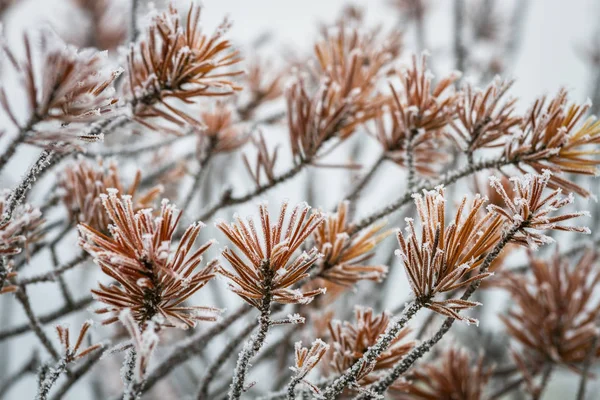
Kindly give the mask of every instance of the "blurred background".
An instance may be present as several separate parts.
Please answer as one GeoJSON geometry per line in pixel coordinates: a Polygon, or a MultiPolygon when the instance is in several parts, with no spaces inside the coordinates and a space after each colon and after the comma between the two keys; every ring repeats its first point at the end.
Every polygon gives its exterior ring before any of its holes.
{"type": "MultiPolygon", "coordinates": [[[[544,94],[553,95],[562,87],[568,88],[574,101],[600,98],[600,0],[466,0],[465,5],[469,28],[468,54],[463,62],[464,78],[477,83],[487,83],[497,73],[516,80],[511,95],[519,97],[518,108],[526,109],[533,99],[544,94]],[[481,27],[471,21],[480,21],[489,16],[481,27]]],[[[203,0],[202,24],[211,32],[227,14],[234,23],[229,36],[247,58],[260,54],[282,60],[299,59],[310,51],[322,23],[331,24],[349,2],[343,0],[203,0]]],[[[458,69],[454,46],[454,0],[426,0],[419,2],[408,0],[359,0],[352,3],[364,10],[367,21],[372,25],[381,24],[385,29],[398,28],[404,35],[403,59],[408,60],[412,52],[428,51],[431,55],[430,66],[436,76],[458,69]],[[414,9],[416,3],[423,4],[424,9],[414,9]]],[[[21,39],[23,32],[35,30],[44,25],[50,26],[66,41],[78,46],[105,46],[117,63],[124,51],[108,42],[101,44],[90,42],[90,32],[99,25],[111,27],[117,35],[128,22],[129,0],[113,0],[109,16],[99,16],[81,6],[86,0],[0,0],[1,20],[6,40],[16,53],[22,52],[21,39]]],[[[346,193],[356,172],[334,169],[319,169],[310,171],[263,196],[275,205],[286,197],[293,202],[306,200],[314,206],[331,210],[342,193],[346,193]]],[[[96,371],[69,392],[67,399],[107,399],[120,389],[119,364],[118,360],[105,360],[96,371]]],[[[381,171],[361,200],[357,216],[365,215],[402,193],[405,177],[394,175],[394,165],[381,171]]],[[[145,398],[184,398],[180,393],[194,393],[195,382],[202,373],[202,362],[188,364],[161,385],[157,385],[145,398]]],[[[29,357],[29,349],[37,344],[36,338],[30,333],[0,342],[0,379],[29,357]]],[[[331,157],[331,163],[357,161],[364,165],[372,165],[378,153],[378,144],[372,140],[355,141],[346,144],[331,157]]],[[[389,288],[378,302],[381,308],[396,308],[408,293],[406,281],[398,265],[392,265],[389,288]]],[[[215,179],[226,180],[232,186],[248,186],[249,176],[239,165],[241,160],[224,159],[211,167],[215,179]]],[[[543,399],[573,399],[578,381],[574,374],[558,372],[554,376],[543,399]]],[[[24,149],[0,177],[1,187],[12,187],[21,177],[13,171],[24,171],[37,153],[37,149],[24,149]]],[[[0,330],[23,324],[25,320],[18,305],[9,295],[0,298],[0,330]]],[[[60,299],[54,288],[42,285],[30,294],[36,310],[42,314],[54,310],[60,299]]],[[[99,279],[91,268],[66,275],[75,292],[79,296],[99,279]]],[[[8,399],[30,399],[36,394],[34,375],[17,383],[8,394],[8,399]]],[[[486,310],[490,317],[482,316],[482,328],[493,332],[498,323],[493,310],[502,310],[502,298],[498,295],[486,310]]],[[[228,295],[218,300],[204,293],[200,304],[213,304],[218,301],[227,309],[234,309],[240,300],[228,295]]],[[[28,274],[47,270],[48,255],[42,254],[31,260],[28,274]]],[[[390,256],[397,245],[390,238],[382,246],[381,262],[394,261],[390,256]]],[[[145,16],[153,8],[162,9],[166,2],[156,1],[154,5],[140,0],[139,15],[145,16]]],[[[282,126],[264,127],[265,134],[270,142],[277,142],[282,126]]],[[[76,239],[75,231],[70,233],[59,248],[66,253],[71,252],[76,239]]],[[[84,312],[63,319],[75,326],[94,315],[84,312]]],[[[50,184],[35,188],[31,202],[43,198],[50,184]]],[[[266,116],[284,109],[283,101],[261,110],[266,116]]],[[[253,203],[235,209],[242,215],[254,213],[255,207],[253,203]]],[[[589,392],[594,400],[600,384],[592,380],[589,392]]],[[[390,226],[399,226],[404,214],[390,219],[390,226]]],[[[507,346],[500,336],[491,336],[497,346],[507,346]]],[[[360,302],[359,293],[350,293],[351,302],[360,302]]],[[[227,210],[218,215],[229,219],[234,211],[227,210]]],[[[459,186],[455,190],[461,195],[468,188],[459,186]]],[[[210,226],[205,236],[210,237],[214,232],[210,226]]],[[[176,1],[186,8],[187,1],[176,1]]],[[[210,283],[223,286],[223,282],[210,283]]],[[[100,326],[97,335],[102,336],[100,326]]]]}

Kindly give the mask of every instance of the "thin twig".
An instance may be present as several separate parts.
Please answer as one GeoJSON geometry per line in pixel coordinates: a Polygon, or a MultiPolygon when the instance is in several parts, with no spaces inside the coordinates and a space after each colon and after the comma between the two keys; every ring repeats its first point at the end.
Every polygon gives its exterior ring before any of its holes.
{"type": "Polygon", "coordinates": [[[545,370],[540,383],[533,398],[533,399],[537,400],[541,399],[542,395],[548,384],[550,380],[550,378],[554,369],[554,365],[552,364],[548,364],[545,370]]]}
{"type": "Polygon", "coordinates": [[[231,197],[231,190],[226,190],[222,195],[220,201],[200,214],[195,220],[200,221],[207,221],[220,210],[235,205],[242,204],[266,192],[276,186],[292,178],[300,172],[305,166],[309,165],[309,162],[304,161],[298,163],[286,172],[280,175],[266,184],[259,186],[254,190],[244,195],[237,197],[231,197]]]}
{"type": "Polygon", "coordinates": [[[4,151],[4,152],[0,157],[0,172],[5,167],[8,162],[14,155],[18,146],[23,143],[26,139],[28,134],[33,128],[41,119],[35,114],[33,114],[27,123],[23,127],[19,127],[19,131],[15,137],[13,138],[4,151]]]}
{"type": "Polygon", "coordinates": [[[139,0],[131,0],[130,17],[130,41],[131,43],[135,43],[139,34],[139,31],[137,25],[138,6],[139,0]]]}
{"type": "Polygon", "coordinates": [[[584,362],[583,369],[581,376],[580,382],[578,387],[577,400],[585,400],[586,389],[587,383],[589,376],[589,371],[591,367],[593,360],[597,353],[598,344],[600,339],[600,334],[594,335],[594,337],[588,353],[584,362]]]}
{"type": "Polygon", "coordinates": [[[519,388],[522,383],[526,380],[522,377],[520,377],[506,383],[503,387],[502,387],[494,392],[490,395],[489,400],[495,400],[499,399],[503,397],[508,393],[519,388]]]}
{"type": "Polygon", "coordinates": [[[364,177],[363,177],[359,181],[354,187],[352,191],[346,196],[346,200],[353,201],[357,199],[360,195],[363,189],[364,189],[374,176],[376,172],[380,167],[386,159],[385,154],[382,154],[373,165],[364,177]]]}
{"type": "MultiPolygon", "coordinates": [[[[56,251],[56,246],[65,235],[70,231],[71,227],[69,224],[63,230],[57,237],[57,238],[50,243],[49,247],[53,268],[55,269],[59,268],[60,264],[56,251]]],[[[67,305],[72,305],[73,299],[71,294],[66,283],[61,274],[56,275],[59,286],[64,300],[67,305]]]]}
{"type": "Polygon", "coordinates": [[[130,148],[124,148],[116,150],[107,150],[99,152],[89,152],[82,153],[87,157],[91,158],[102,157],[102,158],[119,156],[124,157],[135,156],[139,154],[165,148],[165,147],[177,142],[194,134],[194,131],[190,130],[184,134],[163,140],[156,143],[130,148]]]}
{"type": "Polygon", "coordinates": [[[7,376],[0,384],[0,399],[4,397],[12,387],[16,383],[28,374],[35,373],[38,367],[39,363],[39,357],[38,352],[34,350],[29,358],[18,370],[11,374],[7,376]]]}
{"type": "Polygon", "coordinates": [[[496,159],[484,160],[478,162],[450,172],[435,183],[423,183],[405,192],[400,198],[381,209],[364,218],[353,225],[351,233],[356,233],[369,226],[376,221],[396,211],[412,201],[412,194],[424,190],[431,190],[440,185],[448,186],[454,183],[460,179],[486,169],[499,169],[505,166],[518,163],[518,160],[507,160],[504,156],[496,159]]]}
{"type": "Polygon", "coordinates": [[[454,0],[454,51],[457,71],[465,72],[466,59],[467,55],[463,32],[464,32],[464,25],[465,7],[464,0],[454,0]]]}
{"type": "MultiPolygon", "coordinates": [[[[596,247],[596,246],[600,245],[600,237],[589,242],[585,242],[572,247],[564,252],[560,252],[560,257],[568,259],[574,257],[579,253],[587,249],[596,247]]],[[[509,273],[520,274],[530,271],[530,263],[525,263],[514,267],[508,268],[507,267],[504,271],[509,273]]]]}
{"type": "Polygon", "coordinates": [[[209,139],[208,138],[209,142],[204,150],[203,154],[199,156],[198,163],[198,167],[199,169],[195,175],[193,183],[183,203],[182,210],[187,210],[199,188],[208,166],[208,162],[212,159],[214,147],[216,143],[213,139],[209,139]]]}
{"type": "Polygon", "coordinates": [[[217,358],[208,366],[206,374],[201,382],[197,396],[197,400],[208,399],[209,387],[212,381],[217,375],[220,369],[227,360],[235,354],[235,350],[255,328],[257,324],[255,321],[252,321],[230,341],[228,343],[223,349],[217,358]]]}
{"type": "Polygon", "coordinates": [[[144,188],[155,184],[157,179],[171,170],[177,167],[182,161],[186,161],[194,158],[196,155],[195,151],[193,152],[187,153],[168,163],[162,166],[149,174],[144,176],[140,182],[140,187],[144,188]]]}
{"type": "MultiPolygon", "coordinates": [[[[66,305],[54,311],[36,318],[40,324],[47,324],[65,316],[71,313],[85,308],[93,302],[92,296],[88,296],[74,302],[72,306],[66,305]]],[[[26,333],[32,330],[31,324],[26,323],[0,332],[0,342],[18,335],[26,333]]]]}
{"type": "Polygon", "coordinates": [[[46,282],[55,282],[57,277],[74,268],[89,259],[89,254],[85,252],[81,251],[77,256],[68,262],[52,270],[42,274],[36,275],[26,278],[21,279],[18,281],[18,285],[25,286],[32,284],[46,282]]]}
{"type": "Polygon", "coordinates": [[[52,356],[57,362],[60,358],[59,354],[52,344],[50,340],[44,332],[39,320],[32,309],[26,290],[25,286],[20,286],[18,290],[15,293],[18,300],[21,304],[29,320],[30,329],[34,331],[40,342],[46,349],[51,356],[52,356]]]}

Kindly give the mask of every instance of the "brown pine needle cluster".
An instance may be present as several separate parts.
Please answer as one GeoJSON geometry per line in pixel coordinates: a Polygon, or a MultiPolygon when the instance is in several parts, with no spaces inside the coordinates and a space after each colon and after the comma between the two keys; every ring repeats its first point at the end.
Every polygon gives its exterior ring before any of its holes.
{"type": "Polygon", "coordinates": [[[520,346],[530,368],[550,363],[562,364],[578,371],[583,368],[582,364],[592,351],[596,357],[600,356],[600,349],[592,347],[599,333],[597,323],[600,316],[600,304],[596,295],[600,280],[600,270],[598,266],[598,254],[592,250],[588,250],[575,262],[563,257],[557,252],[549,259],[535,258],[530,252],[528,255],[532,276],[527,277],[511,274],[502,279],[500,285],[509,292],[515,304],[506,316],[501,317],[510,335],[520,346]]]}
{"type": "Polygon", "coordinates": [[[351,225],[348,219],[348,212],[349,202],[345,201],[339,204],[337,212],[329,215],[313,234],[316,247],[323,256],[318,263],[318,276],[337,285],[348,286],[353,285],[362,280],[369,280],[381,282],[386,275],[388,270],[387,266],[366,264],[374,255],[374,249],[379,243],[392,233],[391,229],[382,231],[387,221],[378,222],[356,234],[350,234],[351,225]]]}
{"type": "Polygon", "coordinates": [[[536,172],[541,174],[546,169],[553,172],[551,182],[554,187],[559,187],[569,192],[574,192],[584,197],[588,197],[590,192],[564,177],[565,173],[584,175],[598,175],[598,170],[596,166],[600,164],[599,152],[594,145],[600,144],[600,122],[595,121],[593,117],[585,117],[589,104],[569,104],[566,90],[561,90],[556,97],[549,101],[544,97],[537,100],[523,120],[520,133],[508,143],[505,153],[507,158],[511,160],[516,159],[533,168],[536,172]]]}
{"type": "Polygon", "coordinates": [[[325,143],[335,138],[342,140],[346,139],[354,132],[357,127],[375,115],[369,114],[359,101],[362,96],[360,88],[345,94],[339,84],[327,77],[321,81],[315,93],[311,95],[305,83],[300,79],[289,86],[286,92],[289,134],[292,152],[295,160],[299,161],[310,162],[324,155],[320,150],[325,143]]]}
{"type": "Polygon", "coordinates": [[[291,84],[286,93],[288,117],[288,126],[293,155],[296,160],[311,161],[324,154],[317,154],[324,143],[334,138],[341,140],[347,139],[355,131],[358,126],[377,116],[386,99],[377,92],[377,85],[389,70],[400,49],[400,43],[395,40],[391,40],[340,25],[331,33],[326,32],[324,38],[315,45],[315,53],[319,68],[314,74],[318,82],[315,91],[302,79],[291,84]]]}
{"type": "Polygon", "coordinates": [[[262,132],[260,132],[251,139],[251,144],[256,148],[256,161],[252,164],[247,154],[243,154],[243,160],[247,171],[248,171],[257,187],[260,187],[262,182],[266,184],[271,184],[277,180],[275,170],[276,162],[278,158],[278,147],[276,147],[272,150],[270,149],[262,132]]]}
{"type": "Polygon", "coordinates": [[[149,118],[160,118],[179,126],[186,124],[199,125],[199,122],[183,109],[178,108],[174,100],[178,100],[186,104],[193,104],[198,98],[208,96],[228,96],[241,89],[232,79],[243,71],[229,68],[240,62],[240,58],[229,41],[223,37],[231,25],[226,19],[212,35],[205,34],[199,24],[200,8],[192,3],[188,12],[187,22],[183,20],[175,7],[172,3],[167,11],[154,16],[145,36],[130,51],[128,57],[128,90],[135,120],[153,129],[157,127],[149,118]]]}
{"type": "MultiPolygon", "coordinates": [[[[403,128],[407,136],[426,136],[437,131],[446,126],[453,120],[459,96],[453,90],[453,85],[460,76],[457,72],[444,77],[434,84],[431,72],[427,70],[426,56],[422,55],[420,60],[413,54],[411,66],[400,74],[402,91],[392,87],[394,111],[399,123],[403,128]]],[[[416,137],[415,146],[425,139],[416,137]]]]}
{"type": "Polygon", "coordinates": [[[434,84],[432,74],[427,70],[426,55],[422,56],[420,60],[413,55],[411,65],[405,70],[400,73],[401,87],[397,89],[390,85],[392,95],[389,105],[389,116],[392,122],[391,128],[386,129],[384,120],[378,121],[376,137],[382,146],[388,157],[398,164],[411,168],[415,167],[418,172],[428,175],[436,174],[440,166],[446,159],[442,148],[446,145],[444,136],[445,130],[455,118],[458,96],[453,89],[454,83],[460,76],[456,73],[449,74],[434,84]],[[431,162],[436,160],[437,164],[431,162]]]}
{"type": "Polygon", "coordinates": [[[247,64],[247,71],[244,77],[243,86],[245,91],[249,91],[249,98],[245,104],[239,109],[240,117],[245,120],[253,116],[254,112],[261,104],[280,98],[283,93],[283,84],[285,80],[285,72],[273,65],[273,63],[266,59],[258,57],[253,57],[247,64]]]}
{"type": "Polygon", "coordinates": [[[458,207],[454,219],[446,223],[446,202],[444,189],[440,187],[432,191],[424,191],[423,195],[413,195],[422,227],[420,236],[412,219],[407,219],[406,235],[399,230],[397,236],[401,248],[396,252],[402,261],[414,295],[424,306],[438,313],[474,324],[476,320],[460,315],[458,311],[476,306],[476,302],[458,299],[435,299],[438,294],[451,292],[492,275],[488,272],[478,273],[487,253],[500,241],[503,224],[502,219],[492,213],[482,213],[486,200],[478,195],[469,201],[466,195],[458,207]]]}
{"type": "Polygon", "coordinates": [[[589,234],[590,230],[586,227],[571,226],[561,225],[562,222],[582,216],[589,215],[586,211],[573,212],[551,216],[556,211],[572,203],[574,199],[572,194],[566,197],[561,196],[561,189],[556,189],[548,193],[544,190],[551,184],[552,174],[546,170],[542,175],[528,174],[522,177],[515,177],[511,178],[514,194],[509,196],[504,187],[496,177],[490,177],[490,184],[504,200],[505,208],[492,204],[487,208],[492,212],[502,218],[507,226],[518,224],[522,226],[511,241],[525,247],[534,248],[552,242],[552,238],[540,232],[551,230],[574,232],[589,234]]]}
{"type": "Polygon", "coordinates": [[[194,327],[197,321],[214,321],[217,310],[208,307],[187,306],[183,303],[215,276],[212,272],[216,262],[209,262],[207,266],[195,272],[202,260],[202,255],[213,242],[208,242],[196,250],[192,250],[194,243],[200,232],[202,224],[196,222],[187,228],[176,248],[172,248],[173,237],[182,213],[164,199],[158,216],[154,217],[152,208],[135,211],[130,196],[125,195],[119,198],[117,190],[109,189],[108,194],[101,195],[103,205],[112,223],[109,228],[108,236],[85,224],[79,225],[81,247],[94,257],[104,274],[118,282],[110,285],[99,284],[99,289],[91,290],[97,300],[107,305],[95,312],[102,314],[109,313],[111,317],[103,322],[107,325],[118,320],[119,313],[125,309],[130,309],[135,320],[142,327],[148,322],[155,319],[159,325],[179,327],[183,328],[194,327]]]}
{"type": "Polygon", "coordinates": [[[440,399],[481,400],[485,399],[485,391],[494,369],[484,366],[483,356],[478,357],[475,362],[467,350],[453,346],[443,351],[439,357],[418,367],[407,378],[407,382],[398,385],[401,394],[394,393],[394,398],[405,400],[436,400],[440,399]]]}
{"type": "Polygon", "coordinates": [[[101,159],[93,162],[80,157],[76,162],[69,165],[64,169],[58,183],[60,189],[62,201],[68,211],[72,223],[83,223],[99,232],[107,232],[110,219],[103,206],[100,196],[110,188],[115,188],[118,192],[131,196],[134,204],[134,210],[150,207],[152,203],[162,191],[162,186],[156,186],[141,195],[137,193],[141,177],[141,171],[137,170],[134,180],[128,189],[125,188],[120,175],[117,163],[112,161],[106,162],[101,159]]]}
{"type": "Polygon", "coordinates": [[[496,78],[483,90],[478,89],[469,84],[465,85],[457,105],[457,113],[458,121],[452,123],[459,146],[470,155],[475,149],[500,147],[504,146],[506,139],[521,123],[521,117],[516,114],[515,109],[516,98],[505,98],[508,91],[514,82],[506,81],[496,78]]]}
{"type": "Polygon", "coordinates": [[[308,386],[313,393],[317,394],[320,392],[318,387],[305,379],[308,374],[315,368],[326,354],[330,347],[330,346],[320,339],[316,339],[311,345],[310,349],[303,347],[300,341],[295,343],[294,361],[295,359],[294,367],[289,368],[295,373],[293,380],[299,383],[301,382],[308,386]]]}
{"type": "Polygon", "coordinates": [[[110,66],[107,54],[93,49],[78,50],[64,43],[56,34],[47,30],[33,41],[28,35],[24,36],[25,60],[20,60],[11,52],[6,43],[1,42],[3,58],[19,73],[22,80],[27,102],[27,119],[25,123],[20,122],[19,114],[15,113],[11,106],[10,97],[4,87],[0,87],[0,106],[13,124],[25,133],[25,141],[42,146],[47,146],[56,141],[71,142],[77,139],[90,140],[97,140],[101,137],[87,135],[81,125],[68,125],[76,123],[88,123],[100,119],[106,114],[113,111],[116,101],[113,82],[120,74],[122,70],[110,66]],[[52,124],[38,124],[42,122],[59,122],[62,126],[52,124]],[[34,54],[34,50],[40,52],[40,57],[34,54]],[[32,41],[40,44],[34,48],[32,41]]]}
{"type": "Polygon", "coordinates": [[[323,38],[316,43],[314,48],[319,70],[317,76],[326,76],[341,87],[341,97],[346,97],[354,90],[359,92],[356,101],[369,109],[375,110],[379,104],[371,96],[377,89],[377,85],[382,77],[390,71],[401,50],[402,35],[395,32],[386,37],[379,34],[379,30],[369,30],[365,27],[357,27],[347,26],[344,19],[333,28],[322,30],[323,38]]]}
{"type": "Polygon", "coordinates": [[[231,290],[251,305],[260,309],[262,299],[268,292],[274,302],[285,304],[308,303],[316,296],[324,292],[321,288],[305,291],[291,288],[296,284],[308,277],[308,270],[313,266],[320,256],[316,248],[295,255],[303,244],[324,220],[320,212],[310,212],[310,207],[306,204],[296,205],[288,216],[288,204],[284,201],[276,220],[272,222],[265,203],[259,207],[261,236],[260,238],[253,220],[244,221],[238,217],[235,223],[228,224],[223,221],[216,223],[218,227],[244,256],[246,260],[242,259],[237,252],[226,248],[221,254],[230,264],[234,271],[218,267],[218,272],[229,280],[231,290]]]}
{"type": "Polygon", "coordinates": [[[81,327],[74,345],[71,345],[70,332],[69,328],[67,326],[57,325],[56,328],[57,334],[63,350],[63,354],[67,363],[73,362],[102,347],[102,344],[97,344],[89,346],[81,350],[82,346],[87,333],[92,326],[92,321],[85,321],[81,327]]]}
{"type": "MultiPolygon", "coordinates": [[[[329,330],[331,338],[331,344],[329,368],[332,372],[338,374],[344,372],[363,356],[367,349],[376,343],[385,332],[390,324],[391,316],[387,311],[377,316],[371,308],[355,306],[355,320],[354,324],[347,321],[332,320],[329,324],[329,330]]],[[[378,376],[402,359],[414,346],[416,342],[406,339],[411,330],[405,327],[392,341],[389,347],[370,365],[364,364],[357,376],[357,381],[359,385],[369,384],[377,380],[378,376]]]]}
{"type": "Polygon", "coordinates": [[[203,126],[198,128],[198,152],[207,150],[212,153],[218,153],[231,152],[243,146],[249,140],[249,135],[243,132],[242,127],[234,121],[233,112],[232,108],[223,102],[217,102],[211,110],[201,112],[201,121],[203,126]]]}

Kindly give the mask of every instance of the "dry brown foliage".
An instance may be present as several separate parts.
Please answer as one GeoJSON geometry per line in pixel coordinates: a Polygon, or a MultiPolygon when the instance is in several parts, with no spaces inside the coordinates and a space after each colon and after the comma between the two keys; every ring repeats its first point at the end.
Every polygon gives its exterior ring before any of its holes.
{"type": "Polygon", "coordinates": [[[259,237],[252,218],[246,222],[238,217],[235,223],[228,224],[223,221],[216,223],[218,227],[245,257],[245,262],[234,250],[226,249],[221,254],[232,266],[233,271],[218,267],[218,272],[230,280],[230,288],[245,301],[258,308],[267,291],[273,297],[273,301],[281,304],[308,303],[316,296],[323,293],[322,289],[303,291],[291,288],[309,276],[307,272],[320,256],[315,248],[295,256],[300,247],[319,225],[323,223],[324,217],[318,212],[310,212],[310,207],[305,204],[296,205],[288,216],[288,203],[283,203],[276,220],[272,223],[266,205],[259,206],[261,237],[259,237]]]}
{"type": "Polygon", "coordinates": [[[152,209],[145,209],[135,212],[130,196],[125,195],[119,198],[117,189],[109,189],[108,194],[101,195],[103,205],[113,225],[109,226],[110,237],[85,224],[79,225],[81,237],[80,245],[94,257],[95,261],[106,275],[119,283],[117,284],[99,284],[99,289],[92,291],[98,300],[104,303],[108,306],[95,311],[101,314],[107,313],[111,315],[103,324],[109,324],[117,321],[119,313],[125,309],[130,309],[134,318],[141,327],[149,321],[154,320],[160,325],[186,328],[195,326],[196,321],[215,321],[215,308],[188,306],[183,304],[186,300],[205,285],[214,275],[212,271],[216,264],[215,260],[199,271],[195,272],[202,260],[202,255],[213,242],[209,242],[195,250],[191,250],[202,226],[197,223],[188,227],[176,248],[171,249],[171,242],[181,214],[176,208],[164,200],[158,217],[153,216],[152,209]]]}

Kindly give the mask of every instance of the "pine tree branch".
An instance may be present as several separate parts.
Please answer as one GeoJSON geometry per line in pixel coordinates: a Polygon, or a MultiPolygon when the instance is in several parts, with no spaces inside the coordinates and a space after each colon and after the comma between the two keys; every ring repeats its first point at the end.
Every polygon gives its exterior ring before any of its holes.
{"type": "Polygon", "coordinates": [[[276,186],[292,178],[302,171],[304,167],[311,163],[307,161],[301,161],[284,173],[267,183],[258,187],[254,190],[244,195],[232,198],[230,190],[226,190],[222,195],[220,201],[200,214],[195,220],[200,221],[206,221],[213,217],[219,210],[236,205],[245,203],[250,200],[261,195],[276,186]]]}
{"type": "Polygon", "coordinates": [[[20,279],[17,284],[22,286],[26,286],[31,284],[47,282],[55,282],[57,278],[66,272],[76,267],[90,258],[89,254],[85,252],[81,251],[76,257],[60,266],[55,268],[48,272],[26,278],[20,279]]]}
{"type": "Polygon", "coordinates": [[[405,308],[401,316],[395,320],[382,336],[378,339],[376,343],[367,350],[359,360],[355,362],[352,366],[334,381],[332,385],[326,388],[323,394],[324,399],[332,400],[338,397],[345,387],[351,386],[356,383],[359,373],[362,369],[367,367],[372,363],[386,350],[402,329],[423,306],[422,302],[418,300],[414,300],[405,308]]]}
{"type": "Polygon", "coordinates": [[[454,183],[460,179],[471,175],[477,172],[488,169],[499,169],[505,166],[518,163],[518,160],[508,160],[503,157],[499,157],[501,158],[480,161],[474,164],[468,165],[463,168],[452,171],[434,183],[424,183],[417,185],[411,190],[406,191],[400,198],[378,211],[362,219],[352,226],[351,233],[356,233],[367,227],[382,218],[398,210],[412,201],[412,194],[424,190],[432,190],[438,185],[448,186],[454,183]]]}
{"type": "Polygon", "coordinates": [[[261,266],[261,270],[263,277],[263,297],[261,302],[258,332],[247,342],[239,356],[235,370],[229,394],[229,399],[231,400],[240,398],[242,394],[246,389],[246,378],[250,365],[250,360],[260,351],[264,344],[271,324],[271,305],[273,297],[272,290],[274,275],[274,271],[271,269],[269,260],[263,260],[261,266]]]}
{"type": "MultiPolygon", "coordinates": [[[[442,325],[432,338],[424,342],[414,349],[397,364],[392,369],[388,374],[369,387],[374,392],[378,394],[382,394],[419,359],[425,355],[433,346],[439,342],[450,329],[456,320],[454,317],[447,317],[442,325]]],[[[515,224],[486,256],[479,270],[480,275],[485,273],[504,248],[522,228],[524,222],[520,222],[515,224]]],[[[477,280],[470,284],[461,297],[461,300],[468,300],[471,296],[480,286],[482,280],[477,280]]],[[[367,395],[359,395],[357,399],[365,399],[367,395]]]]}

